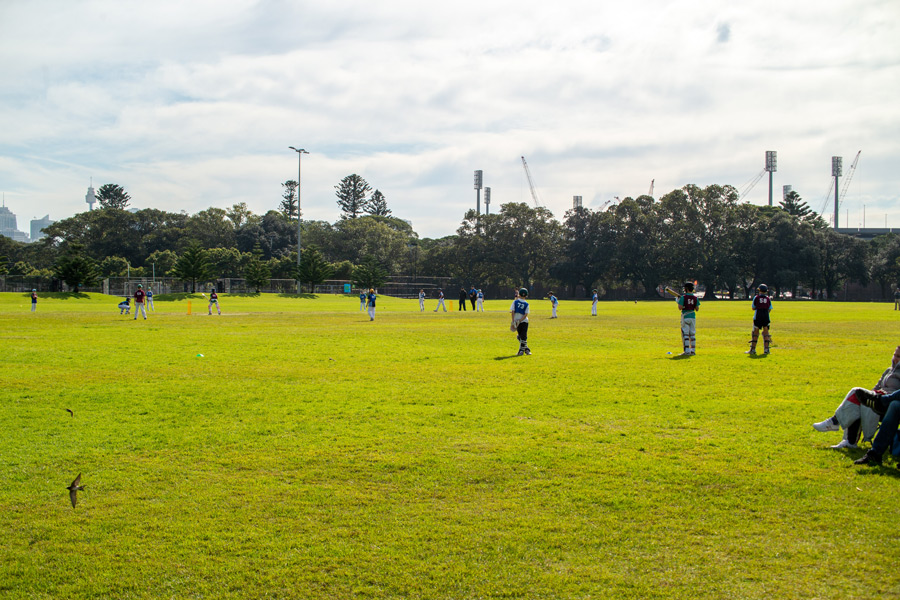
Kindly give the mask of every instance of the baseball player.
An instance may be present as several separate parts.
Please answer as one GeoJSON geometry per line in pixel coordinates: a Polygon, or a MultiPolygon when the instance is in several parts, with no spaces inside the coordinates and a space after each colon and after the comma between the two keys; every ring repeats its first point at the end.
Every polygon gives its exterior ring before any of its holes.
{"type": "Polygon", "coordinates": [[[440,288],[438,291],[438,303],[433,312],[437,312],[442,307],[444,312],[448,312],[446,306],[444,302],[444,294],[440,288]]]}
{"type": "Polygon", "coordinates": [[[148,288],[146,295],[147,302],[149,307],[151,311],[155,311],[155,309],[153,299],[153,293],[152,288],[148,288]]]}
{"type": "Polygon", "coordinates": [[[532,355],[527,343],[529,306],[527,299],[528,291],[525,287],[519,289],[517,295],[512,302],[510,312],[512,320],[511,328],[517,332],[517,339],[519,342],[519,350],[516,356],[528,355],[532,355]]]}
{"type": "Polygon", "coordinates": [[[365,291],[361,289],[360,292],[359,296],[360,300],[360,311],[364,311],[366,309],[367,299],[367,295],[365,291]]]}
{"type": "Polygon", "coordinates": [[[752,308],[754,311],[752,338],[750,344],[750,348],[746,353],[752,355],[756,355],[756,348],[760,330],[762,330],[764,342],[764,354],[770,354],[770,349],[771,337],[769,333],[770,319],[769,313],[772,309],[771,299],[767,295],[768,287],[764,284],[760,284],[757,289],[757,293],[752,302],[752,308]]]}
{"type": "Polygon", "coordinates": [[[137,320],[139,310],[143,315],[144,320],[147,320],[147,315],[144,301],[146,296],[141,284],[138,284],[137,289],[134,294],[135,305],[134,307],[135,313],[134,320],[137,320]]]}
{"type": "Polygon", "coordinates": [[[218,315],[221,315],[221,311],[218,302],[218,297],[215,288],[212,288],[210,292],[208,307],[208,314],[211,315],[211,308],[215,305],[218,315]]]}
{"type": "Polygon", "coordinates": [[[36,289],[32,289],[31,296],[31,312],[35,312],[36,310],[37,300],[37,296],[36,289]]]}
{"type": "Polygon", "coordinates": [[[699,299],[694,294],[694,285],[690,282],[686,282],[683,287],[684,293],[677,298],[677,303],[678,307],[681,312],[681,327],[684,351],[681,356],[695,356],[695,351],[696,323],[695,324],[696,313],[699,309],[700,303],[699,299]]]}
{"type": "Polygon", "coordinates": [[[376,302],[376,295],[374,289],[370,288],[367,297],[366,304],[368,309],[368,313],[370,317],[370,321],[374,321],[376,302]]]}
{"type": "Polygon", "coordinates": [[[425,294],[424,289],[420,289],[419,295],[418,296],[419,300],[420,312],[424,312],[425,308],[425,294]]]}
{"type": "Polygon", "coordinates": [[[599,298],[597,288],[592,291],[592,316],[598,316],[597,310],[598,300],[599,298]]]}
{"type": "Polygon", "coordinates": [[[482,312],[484,312],[484,304],[483,306],[484,299],[484,295],[481,289],[477,289],[477,311],[482,312]]]}
{"type": "Polygon", "coordinates": [[[549,299],[551,303],[552,310],[552,314],[551,319],[554,319],[558,317],[557,312],[558,304],[558,300],[552,291],[549,294],[549,299]]]}

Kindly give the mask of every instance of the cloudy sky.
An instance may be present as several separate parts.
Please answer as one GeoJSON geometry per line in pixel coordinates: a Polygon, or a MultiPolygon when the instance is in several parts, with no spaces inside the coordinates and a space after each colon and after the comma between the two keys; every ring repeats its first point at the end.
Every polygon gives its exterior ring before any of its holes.
{"type": "MultiPolygon", "coordinates": [[[[283,181],[297,178],[297,156],[288,146],[307,148],[302,164],[303,218],[335,221],[339,216],[333,189],[343,176],[356,172],[384,194],[395,215],[409,220],[423,238],[453,234],[466,210],[475,206],[473,171],[481,168],[492,191],[492,212],[505,202],[532,202],[520,156],[526,157],[543,204],[561,219],[577,194],[593,209],[615,198],[647,193],[654,179],[656,197],[686,184],[731,184],[741,189],[763,170],[766,150],[778,151],[775,200],[789,183],[815,211],[833,212],[833,199],[828,202],[832,155],[843,156],[845,176],[858,151],[863,151],[840,212],[840,225],[861,226],[864,208],[868,227],[900,226],[900,3],[895,0],[598,1],[460,0],[451,3],[272,0],[2,0],[0,6],[0,189],[23,231],[33,217],[64,218],[86,209],[84,195],[89,184],[119,183],[131,194],[133,207],[193,212],[245,202],[258,214],[278,206],[283,181]]],[[[744,198],[755,205],[768,203],[767,177],[744,198]]]]}

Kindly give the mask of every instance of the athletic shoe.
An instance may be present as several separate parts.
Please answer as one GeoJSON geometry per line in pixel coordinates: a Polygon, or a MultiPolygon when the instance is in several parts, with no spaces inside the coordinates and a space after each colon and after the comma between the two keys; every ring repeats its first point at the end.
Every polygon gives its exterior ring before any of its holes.
{"type": "Polygon", "coordinates": [[[530,356],[532,354],[530,350],[531,349],[526,348],[524,352],[525,354],[530,356]]]}
{"type": "Polygon", "coordinates": [[[756,353],[755,349],[752,349],[745,352],[745,353],[749,355],[756,355],[756,353]]]}
{"type": "Polygon", "coordinates": [[[840,443],[831,446],[832,449],[845,449],[843,448],[852,449],[858,449],[858,445],[852,444],[846,439],[842,439],[840,443]]]}
{"type": "Polygon", "coordinates": [[[877,456],[870,449],[863,457],[854,461],[854,464],[863,465],[882,465],[882,460],[881,456],[877,456]]]}
{"type": "Polygon", "coordinates": [[[524,350],[520,350],[517,354],[516,356],[522,356],[526,353],[525,352],[524,350]]]}
{"type": "Polygon", "coordinates": [[[767,355],[770,354],[770,350],[769,349],[765,349],[763,353],[767,355]]]}
{"type": "Polygon", "coordinates": [[[840,427],[838,424],[834,423],[832,418],[829,418],[823,421],[813,424],[813,428],[821,432],[839,431],[840,427]]]}

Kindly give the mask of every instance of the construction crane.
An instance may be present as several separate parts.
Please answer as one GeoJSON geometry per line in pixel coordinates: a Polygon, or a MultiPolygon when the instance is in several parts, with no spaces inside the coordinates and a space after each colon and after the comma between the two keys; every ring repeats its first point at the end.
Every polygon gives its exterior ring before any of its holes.
{"type": "Polygon", "coordinates": [[[543,206],[540,200],[536,189],[528,166],[524,156],[521,157],[524,168],[530,189],[531,194],[535,205],[535,207],[539,208],[543,206]]]}
{"type": "Polygon", "coordinates": [[[763,177],[767,171],[763,168],[753,179],[746,183],[744,185],[741,189],[739,199],[743,200],[763,177]]]}
{"type": "Polygon", "coordinates": [[[842,187],[840,191],[840,204],[843,205],[843,201],[849,189],[849,186],[855,172],[861,154],[861,150],[859,150],[852,163],[847,176],[842,187]]]}

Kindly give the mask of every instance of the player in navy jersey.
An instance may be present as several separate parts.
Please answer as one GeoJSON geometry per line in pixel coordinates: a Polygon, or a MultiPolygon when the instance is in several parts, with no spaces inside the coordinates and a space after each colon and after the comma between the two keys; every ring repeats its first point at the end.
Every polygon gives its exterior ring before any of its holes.
{"type": "Polygon", "coordinates": [[[752,305],[754,312],[752,336],[750,347],[746,354],[756,355],[756,348],[759,334],[761,329],[763,334],[764,344],[764,354],[770,354],[770,349],[771,337],[769,333],[770,321],[770,316],[769,314],[772,309],[771,299],[767,295],[768,290],[766,284],[761,284],[757,290],[757,295],[753,298],[752,305]]]}
{"type": "Polygon", "coordinates": [[[696,313],[699,309],[700,303],[699,299],[694,294],[694,285],[690,282],[686,282],[683,287],[684,293],[677,298],[677,303],[678,307],[681,312],[681,326],[684,350],[682,356],[695,356],[696,334],[696,313]]]}
{"type": "Polygon", "coordinates": [[[370,317],[370,321],[374,321],[376,302],[376,295],[374,289],[370,288],[368,294],[366,298],[366,304],[368,309],[368,313],[370,317]]]}
{"type": "Polygon", "coordinates": [[[598,297],[598,292],[595,288],[592,292],[592,316],[597,316],[597,307],[598,301],[599,295],[598,297]]]}
{"type": "Polygon", "coordinates": [[[31,296],[31,312],[35,312],[36,310],[37,300],[37,296],[36,289],[32,289],[31,296]]]}
{"type": "Polygon", "coordinates": [[[513,300],[510,311],[512,319],[511,329],[517,331],[517,339],[520,345],[517,356],[528,355],[532,355],[527,343],[528,327],[529,304],[527,300],[528,290],[524,287],[518,290],[516,298],[513,300]]]}

